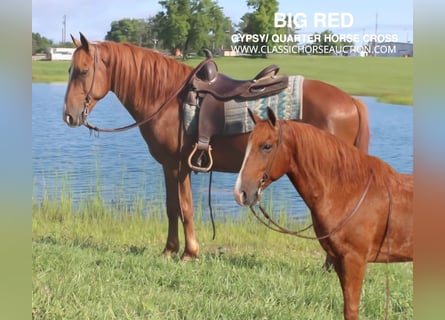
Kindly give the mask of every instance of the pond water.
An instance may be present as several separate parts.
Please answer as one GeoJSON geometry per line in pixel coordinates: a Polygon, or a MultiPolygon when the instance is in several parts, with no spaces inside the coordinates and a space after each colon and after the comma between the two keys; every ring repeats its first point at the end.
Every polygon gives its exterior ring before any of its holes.
{"type": "MultiPolygon", "coordinates": [[[[69,194],[75,203],[82,199],[90,197],[99,192],[107,204],[117,203],[131,205],[135,200],[144,199],[148,206],[158,206],[165,211],[164,196],[164,185],[161,165],[151,157],[138,129],[112,134],[102,133],[98,136],[90,134],[87,128],[70,129],[62,120],[62,110],[66,84],[42,84],[34,83],[32,87],[32,159],[33,199],[39,201],[44,197],[58,199],[63,194],[69,194]]],[[[378,103],[373,97],[359,97],[367,104],[371,129],[370,153],[381,158],[400,172],[413,173],[413,111],[411,107],[378,103]]],[[[283,210],[296,217],[305,217],[308,209],[285,176],[270,186],[266,191],[264,197],[269,199],[275,208],[283,210]]],[[[236,178],[236,174],[214,172],[213,176],[212,189],[212,204],[216,215],[239,214],[246,211],[238,207],[233,198],[232,191],[236,178]]],[[[90,116],[91,122],[103,127],[120,127],[134,122],[114,95],[110,92],[96,107],[90,116]]],[[[195,207],[202,206],[206,213],[209,174],[192,174],[192,184],[195,207]]]]}

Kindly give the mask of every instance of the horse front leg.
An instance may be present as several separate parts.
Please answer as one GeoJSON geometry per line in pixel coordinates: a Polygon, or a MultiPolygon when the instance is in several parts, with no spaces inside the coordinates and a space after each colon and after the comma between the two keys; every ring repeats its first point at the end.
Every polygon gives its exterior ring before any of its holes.
{"type": "Polygon", "coordinates": [[[332,261],[336,272],[339,278],[342,289],[344,301],[344,305],[343,307],[345,320],[359,320],[359,315],[360,299],[362,286],[366,268],[366,261],[358,256],[352,254],[345,257],[339,258],[332,261]]]}
{"type": "Polygon", "coordinates": [[[199,246],[196,238],[193,221],[193,208],[191,186],[190,176],[189,172],[182,172],[178,175],[178,169],[175,169],[164,167],[164,173],[166,185],[166,191],[167,195],[166,199],[166,203],[168,219],[168,233],[166,245],[163,252],[165,255],[169,256],[179,251],[178,222],[178,218],[182,221],[184,230],[185,244],[184,252],[182,256],[183,261],[198,257],[199,253],[199,246]]]}

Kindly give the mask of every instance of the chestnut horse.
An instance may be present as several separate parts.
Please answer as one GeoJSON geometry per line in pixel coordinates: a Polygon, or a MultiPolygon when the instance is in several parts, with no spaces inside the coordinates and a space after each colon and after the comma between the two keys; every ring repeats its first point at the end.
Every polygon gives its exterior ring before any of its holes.
{"type": "Polygon", "coordinates": [[[307,124],[293,121],[278,121],[272,110],[267,108],[268,119],[263,120],[248,110],[256,125],[250,135],[244,160],[235,185],[234,196],[239,205],[248,206],[256,213],[252,206],[258,202],[262,191],[271,183],[286,174],[309,208],[316,237],[332,262],[341,284],[344,300],[344,319],[358,319],[361,289],[367,262],[404,262],[413,260],[413,175],[399,173],[386,163],[355,148],[327,133],[307,124]]]}
{"type": "MultiPolygon", "coordinates": [[[[126,43],[102,42],[90,42],[81,34],[80,41],[71,36],[76,47],[72,60],[63,111],[63,119],[71,128],[87,124],[87,116],[98,102],[110,91],[114,92],[120,101],[136,121],[150,119],[138,128],[147,145],[150,153],[163,167],[166,190],[166,203],[168,219],[168,235],[163,253],[168,256],[179,251],[178,220],[182,221],[185,239],[185,246],[182,259],[196,258],[199,254],[199,248],[194,229],[190,169],[187,164],[187,158],[197,137],[188,136],[185,132],[182,119],[182,103],[184,96],[175,94],[191,73],[193,68],[154,51],[126,43]]],[[[317,80],[305,80],[303,87],[304,91],[303,104],[303,120],[336,135],[342,140],[367,152],[369,141],[369,132],[367,112],[366,108],[361,102],[335,87],[317,80]]],[[[214,161],[213,170],[224,172],[238,172],[241,166],[248,137],[248,133],[232,136],[216,136],[212,138],[213,156],[214,161]]]]}

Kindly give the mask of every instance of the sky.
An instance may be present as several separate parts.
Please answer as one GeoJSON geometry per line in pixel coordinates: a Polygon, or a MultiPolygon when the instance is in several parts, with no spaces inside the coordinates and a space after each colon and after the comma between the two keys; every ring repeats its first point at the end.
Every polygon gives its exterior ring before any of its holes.
{"type": "MultiPolygon", "coordinates": [[[[321,32],[327,29],[331,30],[335,33],[348,34],[374,34],[377,21],[377,34],[390,35],[396,34],[399,42],[413,41],[413,0],[375,0],[366,2],[345,0],[279,0],[279,12],[300,16],[297,22],[303,25],[305,20],[307,25],[298,32],[308,34],[316,32],[321,32]],[[333,18],[330,27],[322,25],[323,20],[316,20],[315,17],[327,17],[330,13],[333,18]],[[340,25],[338,13],[344,13],[344,24],[340,25]]],[[[157,0],[109,0],[105,1],[101,0],[32,0],[32,31],[57,43],[62,41],[64,16],[66,16],[66,39],[70,42],[70,33],[77,37],[80,31],[90,40],[104,40],[107,33],[111,28],[111,23],[125,18],[136,19],[145,19],[154,15],[162,9],[157,0]]],[[[235,23],[239,23],[240,19],[249,9],[246,4],[247,0],[216,0],[223,9],[224,13],[235,23]]]]}

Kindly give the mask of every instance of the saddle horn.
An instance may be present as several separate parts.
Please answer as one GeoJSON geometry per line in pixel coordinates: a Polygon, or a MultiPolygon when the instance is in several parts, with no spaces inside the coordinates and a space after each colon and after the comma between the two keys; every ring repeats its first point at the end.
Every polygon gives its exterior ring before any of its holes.
{"type": "Polygon", "coordinates": [[[213,56],[210,50],[206,48],[204,49],[203,50],[204,54],[205,53],[207,59],[213,58],[213,56]]]}

